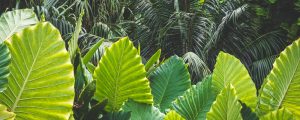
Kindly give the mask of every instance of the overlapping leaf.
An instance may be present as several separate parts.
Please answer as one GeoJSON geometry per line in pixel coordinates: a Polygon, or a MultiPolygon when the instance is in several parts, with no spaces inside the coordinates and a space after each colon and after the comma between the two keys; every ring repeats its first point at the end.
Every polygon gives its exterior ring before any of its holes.
{"type": "Polygon", "coordinates": [[[115,43],[109,48],[106,51],[102,57],[96,69],[95,68],[94,76],[96,80],[96,92],[94,97],[99,101],[103,101],[104,99],[108,99],[108,104],[106,110],[111,111],[117,111],[121,108],[123,103],[129,98],[135,101],[143,103],[151,104],[153,103],[153,99],[151,94],[149,82],[146,77],[146,72],[144,66],[141,61],[141,57],[139,56],[136,48],[134,47],[132,42],[126,37],[121,39],[115,43]]]}
{"type": "Polygon", "coordinates": [[[65,49],[64,43],[57,29],[49,23],[39,23],[36,25],[25,29],[19,33],[12,36],[10,40],[5,41],[11,53],[12,61],[10,67],[9,67],[11,74],[8,78],[9,81],[7,90],[0,94],[0,103],[6,105],[10,111],[16,113],[16,119],[25,119],[38,120],[47,118],[48,119],[60,119],[65,120],[69,118],[72,108],[74,93],[74,81],[73,68],[70,60],[69,55],[65,49]]]}
{"type": "Polygon", "coordinates": [[[10,63],[10,59],[11,59],[8,48],[7,47],[4,43],[0,43],[0,92],[1,92],[6,89],[6,85],[8,80],[7,81],[7,76],[8,78],[10,71],[9,73],[9,69],[8,67],[10,63]]]}
{"type": "Polygon", "coordinates": [[[190,88],[191,84],[189,73],[186,66],[182,59],[177,56],[172,56],[155,70],[151,73],[149,79],[150,77],[151,82],[150,84],[154,100],[154,105],[158,107],[160,110],[164,112],[165,110],[171,106],[171,102],[175,100],[178,96],[182,95],[186,90],[190,88]]]}
{"type": "Polygon", "coordinates": [[[184,118],[188,120],[194,120],[205,119],[206,117],[206,113],[209,111],[212,104],[216,97],[216,94],[213,92],[212,87],[212,81],[210,76],[208,77],[207,77],[201,82],[196,85],[194,85],[181,96],[177,98],[177,99],[173,105],[174,110],[184,118]]]}
{"type": "Polygon", "coordinates": [[[0,18],[0,43],[1,43],[5,40],[6,40],[14,34],[14,33],[19,31],[26,27],[27,27],[38,22],[37,18],[33,10],[31,9],[19,9],[21,10],[16,10],[7,12],[3,14],[0,18]]]}
{"type": "Polygon", "coordinates": [[[164,119],[165,120],[186,120],[182,117],[177,113],[175,112],[177,111],[172,110],[171,111],[167,113],[164,119]]]}
{"type": "Polygon", "coordinates": [[[261,89],[260,88],[259,103],[259,113],[261,114],[265,114],[274,110],[281,109],[279,108],[284,107],[295,114],[295,115],[299,117],[300,115],[300,98],[299,100],[300,94],[300,64],[299,66],[300,60],[300,39],[296,41],[291,45],[286,48],[275,61],[273,65],[273,69],[272,70],[265,80],[263,85],[261,89]]]}
{"type": "Polygon", "coordinates": [[[294,120],[294,117],[292,113],[286,109],[282,108],[277,110],[276,110],[269,113],[261,117],[260,116],[260,120],[294,120]]]}
{"type": "Polygon", "coordinates": [[[131,120],[163,120],[163,119],[165,115],[159,111],[159,109],[151,105],[147,104],[146,104],[135,102],[134,101],[130,99],[131,100],[127,101],[123,107],[123,109],[124,111],[131,112],[131,120]]]}
{"type": "Polygon", "coordinates": [[[7,111],[7,107],[1,104],[0,105],[0,120],[14,120],[15,114],[11,112],[9,112],[7,111]]]}
{"type": "Polygon", "coordinates": [[[235,89],[237,93],[238,99],[245,103],[245,104],[253,109],[256,107],[257,96],[256,95],[256,90],[255,85],[251,79],[250,75],[249,75],[247,70],[244,66],[238,59],[231,55],[223,52],[220,52],[217,58],[217,63],[215,64],[215,68],[213,73],[212,80],[213,87],[216,93],[218,93],[224,88],[230,84],[232,84],[235,89]]]}
{"type": "Polygon", "coordinates": [[[235,89],[230,84],[226,87],[225,87],[217,97],[210,110],[207,114],[207,120],[242,120],[242,117],[240,112],[242,108],[241,104],[239,103],[237,98],[235,89]]]}

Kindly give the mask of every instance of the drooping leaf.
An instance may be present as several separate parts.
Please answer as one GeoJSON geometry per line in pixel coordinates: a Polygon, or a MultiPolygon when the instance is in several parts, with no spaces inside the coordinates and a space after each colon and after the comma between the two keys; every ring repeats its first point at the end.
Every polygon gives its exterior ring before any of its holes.
{"type": "Polygon", "coordinates": [[[285,108],[281,108],[281,109],[276,110],[269,113],[261,117],[260,116],[260,120],[294,120],[294,117],[292,113],[286,109],[285,108]]]}
{"type": "Polygon", "coordinates": [[[186,120],[182,117],[177,113],[175,112],[177,111],[172,110],[166,114],[164,120],[186,120]]]}
{"type": "Polygon", "coordinates": [[[265,114],[274,110],[281,109],[279,108],[284,107],[295,114],[296,116],[300,116],[300,99],[297,99],[300,97],[300,93],[297,91],[300,91],[300,69],[299,65],[300,61],[300,39],[299,39],[293,43],[285,49],[275,61],[274,65],[273,63],[273,68],[270,73],[265,80],[260,91],[258,106],[260,115],[261,115],[265,114]]]}
{"type": "Polygon", "coordinates": [[[82,18],[84,14],[83,10],[79,16],[78,21],[77,19],[75,30],[72,36],[72,37],[69,42],[69,49],[68,47],[70,56],[72,62],[74,62],[75,57],[78,49],[78,38],[81,31],[82,25],[82,18]]]}
{"type": "Polygon", "coordinates": [[[212,87],[212,83],[211,76],[208,76],[199,83],[196,85],[194,85],[183,94],[183,96],[178,97],[174,104],[173,105],[174,110],[184,118],[188,120],[194,120],[205,119],[206,117],[206,113],[209,111],[212,104],[216,97],[216,95],[213,91],[212,87]]]}
{"type": "Polygon", "coordinates": [[[7,12],[2,14],[0,18],[0,43],[1,43],[5,40],[6,40],[11,37],[14,33],[20,31],[24,28],[37,23],[38,21],[36,16],[33,10],[31,9],[19,9],[21,10],[16,10],[7,12]]]}
{"type": "Polygon", "coordinates": [[[102,101],[107,98],[108,102],[107,111],[117,111],[121,108],[123,103],[129,98],[135,101],[143,103],[152,104],[153,100],[150,89],[150,84],[146,77],[146,72],[144,66],[141,61],[141,57],[138,55],[137,50],[133,45],[129,38],[125,37],[116,42],[109,48],[106,51],[102,57],[96,69],[95,68],[94,76],[96,80],[96,92],[94,97],[99,101],[102,101]]]}
{"type": "Polygon", "coordinates": [[[134,101],[130,99],[124,104],[123,109],[124,111],[131,112],[131,120],[163,120],[163,119],[165,115],[159,111],[159,109],[149,104],[139,103],[134,101]]]}
{"type": "Polygon", "coordinates": [[[189,73],[185,64],[183,60],[177,56],[172,56],[161,65],[154,71],[150,73],[149,79],[151,80],[150,85],[152,92],[154,100],[154,105],[158,108],[163,112],[171,106],[171,102],[175,100],[178,96],[182,95],[186,90],[190,88],[191,84],[189,73]]]}
{"type": "Polygon", "coordinates": [[[230,84],[232,84],[235,89],[237,93],[238,99],[240,100],[248,106],[253,109],[256,107],[257,96],[256,95],[256,90],[255,85],[251,79],[250,75],[249,75],[247,70],[244,66],[238,59],[231,55],[223,52],[220,52],[217,58],[217,63],[215,64],[215,68],[212,77],[212,81],[213,87],[216,93],[218,93],[224,88],[230,84]]]}
{"type": "Polygon", "coordinates": [[[93,56],[100,46],[104,41],[104,39],[102,39],[99,41],[94,45],[92,47],[86,54],[83,59],[83,63],[86,64],[90,61],[93,56]]]}
{"type": "Polygon", "coordinates": [[[7,107],[1,104],[0,105],[0,120],[14,120],[15,116],[15,114],[11,112],[9,112],[7,111],[7,107]]]}
{"type": "Polygon", "coordinates": [[[207,114],[207,120],[242,120],[242,117],[240,112],[242,108],[241,104],[238,101],[237,95],[235,90],[231,84],[230,84],[226,87],[225,87],[217,97],[210,110],[207,114]]]}
{"type": "Polygon", "coordinates": [[[2,91],[6,89],[6,86],[8,81],[7,77],[8,77],[10,72],[9,70],[9,66],[11,59],[11,57],[9,51],[7,47],[4,43],[0,43],[0,92],[4,92],[2,91]]]}
{"type": "Polygon", "coordinates": [[[64,43],[57,29],[49,23],[45,22],[46,23],[39,23],[36,25],[25,29],[19,33],[13,35],[11,39],[5,42],[7,45],[11,53],[12,61],[10,67],[9,67],[11,74],[8,78],[9,83],[8,84],[7,90],[0,94],[0,102],[8,107],[10,111],[16,113],[16,119],[28,119],[37,120],[46,118],[49,119],[68,119],[72,109],[74,93],[74,81],[73,68],[70,60],[69,55],[65,49],[64,43]]]}
{"type": "Polygon", "coordinates": [[[151,57],[148,61],[145,66],[146,71],[148,71],[155,63],[156,62],[159,60],[161,53],[161,49],[160,49],[152,56],[151,57]]]}

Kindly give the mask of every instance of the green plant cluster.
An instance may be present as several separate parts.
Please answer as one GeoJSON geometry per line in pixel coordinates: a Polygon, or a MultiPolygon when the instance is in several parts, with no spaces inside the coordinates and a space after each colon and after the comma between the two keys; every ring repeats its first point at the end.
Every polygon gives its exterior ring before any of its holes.
{"type": "Polygon", "coordinates": [[[0,18],[0,119],[35,120],[47,119],[52,120],[123,120],[196,120],[204,119],[217,120],[259,119],[264,120],[293,120],[300,119],[300,66],[300,38],[283,50],[273,64],[273,68],[264,81],[261,88],[257,89],[247,69],[241,61],[232,55],[221,51],[217,56],[213,71],[210,75],[206,75],[202,80],[193,85],[189,71],[189,65],[185,63],[184,59],[175,55],[165,59],[161,59],[161,50],[159,50],[143,63],[140,47],[136,48],[131,40],[127,37],[121,38],[107,47],[103,47],[104,51],[98,63],[94,65],[91,59],[100,46],[105,43],[103,39],[98,41],[83,55],[78,44],[78,40],[81,30],[83,13],[82,11],[72,36],[68,42],[64,42],[60,31],[50,23],[45,21],[39,21],[32,9],[21,9],[3,13],[0,18]]]}

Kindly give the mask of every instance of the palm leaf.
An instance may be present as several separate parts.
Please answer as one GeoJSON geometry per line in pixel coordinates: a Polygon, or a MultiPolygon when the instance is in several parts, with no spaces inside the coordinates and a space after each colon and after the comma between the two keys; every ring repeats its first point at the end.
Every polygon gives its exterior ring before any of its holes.
{"type": "Polygon", "coordinates": [[[175,100],[178,96],[182,95],[186,90],[190,88],[191,84],[189,73],[185,64],[183,60],[177,56],[172,56],[161,65],[154,71],[150,73],[149,79],[152,80],[150,84],[154,100],[154,105],[159,108],[163,112],[171,106],[171,102],[175,100]]]}
{"type": "Polygon", "coordinates": [[[11,57],[9,51],[7,47],[4,43],[0,43],[0,54],[1,52],[0,57],[0,92],[1,92],[6,89],[6,85],[8,80],[7,77],[8,77],[10,72],[9,71],[9,66],[11,59],[11,57]]]}
{"type": "Polygon", "coordinates": [[[6,91],[0,94],[0,103],[6,105],[10,111],[16,113],[16,119],[30,119],[34,120],[43,119],[68,119],[72,108],[74,93],[74,78],[72,65],[70,62],[69,55],[65,49],[64,43],[57,29],[47,22],[45,23],[39,23],[36,25],[25,29],[21,32],[13,35],[11,39],[5,42],[10,50],[12,58],[12,62],[9,68],[12,74],[8,78],[9,83],[6,91]]]}
{"type": "Polygon", "coordinates": [[[16,32],[17,32],[30,25],[37,23],[37,18],[35,15],[35,14],[32,9],[22,9],[20,10],[16,10],[7,12],[2,15],[1,14],[0,21],[0,43],[1,43],[5,40],[6,40],[10,37],[16,32]]]}
{"type": "Polygon", "coordinates": [[[177,98],[177,99],[173,104],[173,106],[174,110],[184,118],[188,120],[194,120],[205,119],[206,117],[206,113],[209,111],[212,104],[216,97],[216,94],[213,92],[212,87],[212,83],[211,76],[209,76],[196,85],[194,85],[181,96],[177,98]]]}
{"type": "Polygon", "coordinates": [[[138,103],[130,99],[125,103],[124,107],[123,105],[123,110],[129,112],[131,112],[131,120],[163,120],[163,119],[165,115],[159,111],[159,109],[153,106],[148,104],[138,103]]]}
{"type": "Polygon", "coordinates": [[[224,88],[230,84],[232,84],[236,91],[239,99],[240,100],[253,109],[256,107],[256,103],[257,99],[255,86],[247,70],[239,60],[233,56],[229,54],[223,53],[225,52],[220,52],[217,58],[217,63],[215,64],[215,68],[212,76],[213,78],[212,82],[215,92],[218,93],[224,88]]]}
{"type": "Polygon", "coordinates": [[[274,65],[273,63],[273,68],[270,73],[265,80],[262,87],[260,91],[259,100],[259,112],[262,114],[268,113],[268,112],[279,109],[282,107],[284,107],[295,114],[296,116],[300,116],[300,99],[297,99],[300,97],[300,93],[297,91],[300,91],[300,77],[298,76],[300,73],[299,62],[300,64],[300,48],[299,43],[300,45],[300,39],[296,41],[291,45],[286,48],[275,61],[274,65]]]}
{"type": "Polygon", "coordinates": [[[294,120],[294,117],[292,113],[286,109],[285,108],[281,108],[281,109],[276,110],[269,113],[261,117],[260,116],[260,120],[294,120]]]}
{"type": "Polygon", "coordinates": [[[226,87],[225,87],[217,97],[210,110],[207,114],[207,120],[242,120],[242,117],[240,112],[242,108],[241,104],[238,102],[237,95],[235,90],[231,84],[230,84],[226,87]]]}
{"type": "Polygon", "coordinates": [[[153,100],[151,93],[149,82],[146,77],[146,72],[144,66],[141,61],[141,57],[138,55],[138,51],[133,45],[129,38],[125,37],[114,43],[110,48],[106,49],[106,51],[102,57],[94,73],[94,77],[96,80],[96,92],[94,97],[99,101],[102,101],[107,98],[108,100],[108,105],[106,110],[111,111],[118,111],[121,107],[124,102],[129,98],[133,99],[135,101],[143,103],[152,104],[153,100]]]}
{"type": "Polygon", "coordinates": [[[3,120],[14,120],[15,116],[15,114],[11,112],[9,112],[7,111],[7,107],[1,104],[0,105],[0,119],[3,120]]]}
{"type": "Polygon", "coordinates": [[[172,110],[171,111],[167,113],[164,119],[165,120],[186,120],[182,117],[177,113],[175,112],[177,111],[172,110]]]}

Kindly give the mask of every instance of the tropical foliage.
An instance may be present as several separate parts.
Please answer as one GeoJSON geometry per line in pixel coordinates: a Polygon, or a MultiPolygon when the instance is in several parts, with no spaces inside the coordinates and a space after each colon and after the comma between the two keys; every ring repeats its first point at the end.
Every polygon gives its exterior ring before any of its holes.
{"type": "Polygon", "coordinates": [[[234,120],[238,119],[253,120],[259,119],[266,120],[287,120],[300,119],[300,39],[296,40],[300,34],[299,24],[300,6],[299,0],[291,1],[267,0],[134,0],[10,0],[2,0],[0,6],[0,119],[11,120],[40,120],[44,119],[63,120],[182,120],[202,120],[206,119],[219,120],[234,120]]]}

